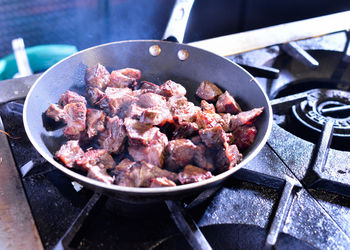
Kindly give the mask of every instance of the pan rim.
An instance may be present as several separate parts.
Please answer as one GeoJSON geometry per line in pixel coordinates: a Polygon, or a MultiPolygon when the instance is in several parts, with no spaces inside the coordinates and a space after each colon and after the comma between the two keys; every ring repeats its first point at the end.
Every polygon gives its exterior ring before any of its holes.
{"type": "Polygon", "coordinates": [[[82,182],[82,185],[86,184],[95,186],[99,188],[114,192],[127,193],[132,193],[136,195],[156,195],[169,194],[192,190],[220,182],[224,180],[240,169],[255,157],[266,143],[272,129],[272,108],[269,99],[259,83],[251,74],[241,67],[227,58],[218,55],[206,50],[194,47],[190,45],[158,40],[127,40],[125,41],[117,41],[98,45],[82,50],[70,56],[63,59],[52,66],[43,73],[35,82],[29,91],[26,98],[23,109],[23,121],[26,134],[36,150],[51,164],[70,177],[79,182],[82,182]],[[173,44],[182,45],[189,48],[206,52],[221,58],[225,60],[239,68],[251,77],[264,96],[267,102],[267,110],[263,111],[269,113],[266,132],[260,142],[253,151],[251,151],[249,156],[243,156],[243,160],[237,165],[231,169],[205,180],[199,182],[175,186],[176,187],[155,187],[151,188],[139,187],[126,187],[113,184],[108,184],[98,181],[77,173],[64,166],[58,162],[49,154],[42,149],[33,136],[28,123],[28,100],[37,85],[44,76],[57,65],[73,57],[86,51],[101,47],[110,46],[122,43],[133,43],[138,42],[144,43],[148,42],[173,44]]]}

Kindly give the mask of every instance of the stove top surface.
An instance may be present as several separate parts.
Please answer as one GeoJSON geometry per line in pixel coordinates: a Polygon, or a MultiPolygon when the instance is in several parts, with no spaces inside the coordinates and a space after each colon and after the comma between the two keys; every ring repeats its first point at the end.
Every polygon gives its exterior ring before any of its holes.
{"type": "MultiPolygon", "coordinates": [[[[280,126],[280,115],[276,115],[270,138],[259,154],[231,178],[208,199],[197,205],[186,203],[183,207],[185,214],[194,220],[214,249],[239,249],[273,247],[280,249],[295,247],[299,249],[325,248],[336,249],[346,249],[350,247],[350,152],[327,147],[329,134],[326,125],[318,136],[324,140],[310,142],[292,134],[280,126]]],[[[0,114],[4,124],[4,130],[13,137],[8,137],[17,167],[22,176],[22,183],[44,248],[101,249],[165,249],[190,248],[177,228],[165,204],[141,208],[129,207],[112,198],[102,197],[84,188],[77,192],[69,179],[43,159],[31,145],[23,129],[22,120],[23,100],[16,100],[0,105],[0,114]],[[83,217],[78,224],[72,222],[83,217]],[[86,211],[88,215],[82,216],[86,211]]],[[[229,57],[232,61],[253,65],[275,66],[277,56],[284,56],[278,45],[267,48],[229,57]]],[[[339,53],[343,50],[346,39],[345,32],[330,35],[298,42],[301,47],[315,53],[325,53],[313,51],[330,50],[339,53]]],[[[257,78],[269,95],[277,89],[276,80],[257,78]]],[[[285,102],[272,102],[275,110],[284,110],[285,102]]]]}

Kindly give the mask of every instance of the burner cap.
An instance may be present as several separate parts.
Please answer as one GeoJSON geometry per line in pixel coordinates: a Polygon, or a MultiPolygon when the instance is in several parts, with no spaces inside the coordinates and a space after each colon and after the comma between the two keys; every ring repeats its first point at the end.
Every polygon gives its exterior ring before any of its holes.
{"type": "Polygon", "coordinates": [[[334,129],[333,136],[344,137],[350,137],[350,105],[350,92],[340,90],[328,89],[315,89],[308,92],[308,99],[294,106],[292,110],[295,117],[303,124],[308,127],[312,129],[320,132],[328,119],[334,119],[334,129]]]}

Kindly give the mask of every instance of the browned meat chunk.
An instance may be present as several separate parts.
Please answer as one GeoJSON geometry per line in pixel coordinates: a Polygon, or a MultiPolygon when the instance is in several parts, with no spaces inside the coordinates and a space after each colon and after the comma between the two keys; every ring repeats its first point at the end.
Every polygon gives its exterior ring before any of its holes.
{"type": "Polygon", "coordinates": [[[135,103],[131,103],[130,105],[127,105],[126,109],[119,115],[123,118],[127,117],[132,118],[138,119],[140,118],[142,114],[146,109],[141,107],[135,103]]]}
{"type": "Polygon", "coordinates": [[[103,111],[95,109],[87,109],[86,118],[87,130],[87,134],[89,138],[93,138],[92,137],[97,135],[99,131],[100,132],[103,132],[105,129],[104,124],[106,115],[105,114],[103,111]]]}
{"type": "Polygon", "coordinates": [[[213,83],[209,81],[204,81],[202,82],[201,82],[199,87],[196,92],[196,95],[202,99],[209,101],[215,101],[218,96],[222,94],[222,91],[213,83]]]}
{"type": "Polygon", "coordinates": [[[137,104],[141,107],[146,108],[151,108],[156,106],[160,106],[165,107],[166,105],[166,99],[165,97],[154,93],[148,92],[149,93],[144,93],[138,96],[139,100],[138,98],[137,104]]]}
{"type": "Polygon", "coordinates": [[[211,113],[214,114],[216,112],[214,104],[211,104],[204,100],[202,100],[201,103],[201,108],[203,112],[211,113]]]}
{"type": "Polygon", "coordinates": [[[199,126],[201,128],[211,128],[221,123],[222,119],[222,117],[218,114],[215,112],[215,108],[213,104],[210,104],[208,103],[204,100],[202,100],[201,103],[202,110],[197,111],[196,118],[196,122],[199,126]]]}
{"type": "Polygon", "coordinates": [[[75,92],[67,90],[64,94],[63,93],[58,101],[58,105],[63,108],[66,105],[70,103],[76,103],[80,102],[85,104],[86,105],[87,103],[85,97],[84,97],[80,95],[75,92]]]}
{"type": "Polygon", "coordinates": [[[94,105],[100,101],[104,96],[105,95],[103,91],[97,88],[94,88],[90,87],[92,88],[87,88],[87,93],[88,99],[90,102],[90,103],[94,105]]]}
{"type": "Polygon", "coordinates": [[[251,110],[239,113],[236,115],[231,116],[230,123],[230,127],[231,131],[233,131],[240,126],[244,125],[248,125],[252,124],[259,115],[263,112],[264,108],[262,107],[260,108],[255,108],[251,110]]]}
{"type": "Polygon", "coordinates": [[[61,148],[55,153],[55,157],[59,159],[61,161],[69,168],[73,168],[75,164],[75,161],[79,159],[84,156],[84,151],[80,148],[78,140],[70,140],[61,146],[61,148]]]}
{"type": "Polygon", "coordinates": [[[242,159],[242,155],[235,144],[233,144],[221,149],[217,154],[216,157],[216,165],[220,173],[230,169],[237,165],[242,159]]]}
{"type": "Polygon", "coordinates": [[[111,75],[110,76],[110,80],[108,84],[109,87],[124,88],[129,87],[134,88],[137,84],[137,79],[138,81],[141,77],[141,71],[137,69],[129,68],[123,68],[125,69],[116,70],[112,71],[111,75]]]}
{"type": "Polygon", "coordinates": [[[154,135],[152,139],[147,146],[139,145],[132,145],[128,147],[128,151],[131,157],[132,156],[134,160],[135,161],[144,161],[159,167],[163,167],[164,157],[164,149],[167,144],[168,144],[168,140],[165,134],[164,134],[159,131],[157,131],[154,135]]]}
{"type": "Polygon", "coordinates": [[[196,151],[196,145],[193,144],[191,140],[187,139],[177,139],[175,140],[169,141],[168,145],[166,147],[166,154],[165,163],[167,168],[171,171],[175,171],[180,169],[191,162],[194,155],[196,151]]]}
{"type": "Polygon", "coordinates": [[[176,186],[176,183],[172,181],[165,177],[156,177],[158,178],[151,179],[151,183],[150,187],[167,187],[176,186]]]}
{"type": "Polygon", "coordinates": [[[216,106],[217,112],[226,113],[236,114],[242,111],[240,107],[234,98],[230,95],[228,91],[225,91],[223,95],[222,93],[219,97],[217,103],[216,101],[216,106]]]}
{"type": "Polygon", "coordinates": [[[202,144],[198,144],[200,145],[197,145],[196,151],[193,159],[195,164],[199,167],[206,170],[210,171],[214,171],[215,167],[214,165],[213,152],[212,152],[202,144]]]}
{"type": "Polygon", "coordinates": [[[256,127],[252,125],[249,126],[245,125],[247,126],[242,126],[238,128],[233,132],[234,138],[233,143],[236,144],[239,149],[243,149],[249,147],[254,141],[257,131],[256,127]]]}
{"type": "Polygon", "coordinates": [[[221,120],[219,122],[220,126],[221,125],[225,132],[231,131],[230,124],[230,120],[232,115],[227,113],[220,113],[219,115],[221,116],[221,120]]]}
{"type": "Polygon", "coordinates": [[[59,106],[56,104],[50,104],[49,108],[46,110],[45,115],[49,117],[57,122],[61,120],[62,120],[65,115],[65,113],[63,109],[59,106]]]}
{"type": "Polygon", "coordinates": [[[140,121],[134,119],[128,118],[124,118],[124,122],[129,140],[129,144],[132,145],[148,145],[155,137],[158,132],[159,134],[159,128],[146,124],[140,122],[140,121]]]}
{"type": "Polygon", "coordinates": [[[149,108],[143,111],[140,117],[140,122],[142,123],[160,126],[162,126],[167,122],[171,122],[173,121],[173,117],[170,112],[169,109],[166,108],[161,106],[155,106],[157,107],[149,108]]]}
{"type": "Polygon", "coordinates": [[[87,176],[88,177],[92,179],[94,179],[108,184],[112,184],[114,181],[114,177],[110,176],[106,171],[106,169],[101,168],[98,166],[91,166],[88,171],[87,176]]]}
{"type": "Polygon", "coordinates": [[[123,120],[121,119],[117,116],[113,117],[114,118],[107,117],[106,122],[106,128],[104,132],[99,135],[98,140],[99,143],[101,147],[112,153],[119,153],[123,150],[124,146],[124,142],[126,141],[126,130],[123,123],[123,120]]]}
{"type": "Polygon", "coordinates": [[[101,90],[105,89],[109,82],[110,76],[110,74],[104,66],[98,63],[94,66],[86,69],[85,79],[88,87],[91,88],[97,88],[101,90]]]}
{"type": "Polygon", "coordinates": [[[197,182],[205,180],[211,178],[212,176],[211,172],[205,170],[192,165],[186,165],[184,168],[183,172],[181,172],[178,174],[178,178],[181,184],[185,184],[197,182]]]}
{"type": "Polygon", "coordinates": [[[199,130],[199,134],[202,142],[208,147],[214,149],[220,149],[224,147],[227,139],[226,136],[226,135],[221,125],[216,125],[215,127],[203,129],[199,130]]]}
{"type": "Polygon", "coordinates": [[[175,129],[173,133],[173,139],[177,139],[186,138],[192,136],[198,132],[199,131],[199,127],[197,123],[193,122],[182,121],[178,121],[175,125],[175,129]]]}
{"type": "Polygon", "coordinates": [[[159,85],[153,83],[148,81],[143,81],[142,80],[140,89],[145,90],[149,90],[151,92],[155,93],[159,93],[160,89],[159,85]]]}
{"type": "MultiPolygon", "coordinates": [[[[116,175],[116,184],[125,186],[140,187],[150,187],[152,180],[158,177],[164,177],[172,181],[177,181],[177,174],[164,170],[146,162],[142,161],[143,162],[137,162],[128,166],[125,170],[119,171],[117,170],[116,175]]],[[[117,166],[116,169],[122,169],[117,166]]]]}
{"type": "Polygon", "coordinates": [[[107,87],[105,93],[104,97],[98,102],[99,106],[107,112],[110,116],[114,116],[118,114],[122,109],[124,105],[128,105],[135,99],[133,95],[132,90],[128,88],[115,88],[107,87]]]}
{"type": "Polygon", "coordinates": [[[183,121],[190,122],[194,122],[196,119],[197,113],[200,109],[199,107],[194,105],[192,102],[187,101],[187,97],[183,97],[173,96],[168,99],[168,105],[173,116],[174,120],[180,123],[183,121]]]}
{"type": "Polygon", "coordinates": [[[170,80],[167,81],[159,86],[160,88],[159,94],[165,96],[165,97],[178,96],[185,96],[186,94],[186,90],[182,85],[170,80]]]}
{"type": "Polygon", "coordinates": [[[85,170],[89,170],[92,166],[98,166],[99,168],[107,170],[108,169],[113,169],[117,166],[115,162],[111,155],[110,155],[106,149],[93,149],[86,152],[85,152],[83,156],[80,158],[76,160],[76,164],[85,170]]]}
{"type": "Polygon", "coordinates": [[[80,134],[80,133],[84,131],[86,127],[86,115],[87,109],[85,104],[80,102],[78,103],[70,103],[64,106],[64,115],[62,118],[67,125],[63,128],[63,132],[66,137],[72,139],[78,139],[80,134]]]}

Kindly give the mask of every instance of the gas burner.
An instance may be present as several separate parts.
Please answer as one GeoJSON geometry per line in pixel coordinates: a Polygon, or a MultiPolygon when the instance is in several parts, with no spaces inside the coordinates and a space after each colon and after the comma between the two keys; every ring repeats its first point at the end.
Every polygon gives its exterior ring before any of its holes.
{"type": "Polygon", "coordinates": [[[292,112],[296,119],[309,128],[321,132],[323,127],[329,118],[334,120],[333,133],[333,137],[343,137],[350,138],[350,110],[345,108],[350,104],[350,92],[343,91],[339,90],[329,89],[315,89],[308,92],[308,96],[307,100],[303,101],[296,105],[292,107],[292,112]]]}

